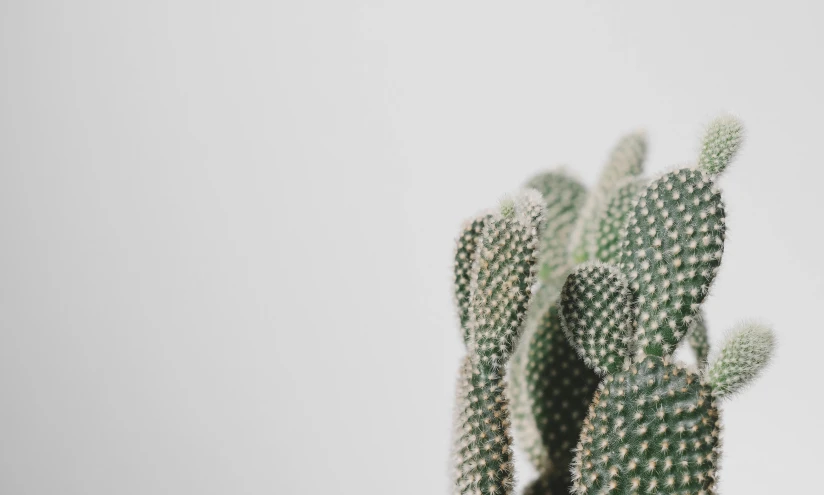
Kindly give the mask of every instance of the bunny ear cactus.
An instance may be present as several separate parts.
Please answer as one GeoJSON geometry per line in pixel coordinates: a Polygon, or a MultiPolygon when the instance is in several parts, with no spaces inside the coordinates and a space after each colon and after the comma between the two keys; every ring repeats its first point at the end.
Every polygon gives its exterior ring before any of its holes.
{"type": "Polygon", "coordinates": [[[578,268],[568,277],[560,296],[560,318],[565,334],[584,362],[602,377],[584,422],[572,466],[573,491],[579,494],[714,493],[720,449],[720,426],[717,399],[735,392],[754,378],[767,362],[773,345],[770,331],[753,325],[743,328],[729,340],[704,376],[670,360],[674,349],[696,322],[697,314],[720,265],[725,235],[724,206],[713,177],[724,170],[741,142],[741,125],[734,119],[726,118],[715,121],[707,132],[698,168],[672,171],[647,186],[635,200],[621,234],[614,264],[595,262],[578,268]]]}
{"type": "Polygon", "coordinates": [[[497,211],[479,218],[474,225],[464,230],[456,256],[456,291],[458,300],[468,302],[465,306],[459,305],[468,352],[461,367],[457,392],[454,439],[454,490],[456,494],[510,494],[513,486],[513,470],[508,403],[503,373],[505,365],[515,346],[534,282],[540,232],[543,227],[545,210],[540,194],[533,190],[527,190],[513,199],[504,200],[497,211]],[[463,282],[468,267],[468,283],[463,282]]]}

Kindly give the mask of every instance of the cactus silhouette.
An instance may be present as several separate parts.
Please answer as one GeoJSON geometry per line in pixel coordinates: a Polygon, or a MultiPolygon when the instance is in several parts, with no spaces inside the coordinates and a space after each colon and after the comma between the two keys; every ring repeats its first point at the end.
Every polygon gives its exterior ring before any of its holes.
{"type": "Polygon", "coordinates": [[[609,262],[597,261],[580,266],[567,278],[560,295],[560,320],[564,333],[585,364],[602,377],[581,430],[572,465],[573,492],[581,494],[620,493],[706,493],[714,491],[720,447],[720,425],[717,401],[752,381],[771,356],[773,338],[769,329],[752,323],[742,326],[725,344],[720,353],[701,375],[673,362],[671,356],[679,342],[690,333],[702,350],[705,340],[697,314],[721,263],[725,236],[725,217],[722,199],[713,179],[724,170],[741,143],[742,128],[736,119],[725,117],[710,124],[697,167],[673,171],[648,184],[633,201],[626,222],[609,248],[609,262]]]}

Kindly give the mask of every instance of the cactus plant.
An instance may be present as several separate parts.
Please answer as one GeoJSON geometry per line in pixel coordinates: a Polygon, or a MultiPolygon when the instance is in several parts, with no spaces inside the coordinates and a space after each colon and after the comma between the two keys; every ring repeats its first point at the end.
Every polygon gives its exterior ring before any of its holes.
{"type": "Polygon", "coordinates": [[[535,276],[538,242],[545,214],[542,198],[536,190],[526,190],[513,199],[505,199],[498,210],[481,216],[465,232],[461,239],[456,257],[456,293],[464,323],[464,335],[467,353],[460,370],[457,390],[454,439],[454,489],[458,494],[510,494],[514,479],[506,384],[503,378],[506,363],[519,337],[519,329],[530,298],[535,276]],[[462,283],[468,272],[468,283],[462,283]]]}
{"type": "Polygon", "coordinates": [[[725,234],[724,206],[713,179],[725,169],[741,142],[741,126],[735,119],[725,118],[711,123],[697,167],[672,171],[649,184],[635,201],[621,233],[615,264],[596,262],[579,267],[569,276],[562,290],[560,320],[565,334],[584,362],[603,378],[595,394],[582,429],[572,465],[573,491],[580,494],[609,493],[706,493],[714,491],[720,447],[720,425],[717,401],[748,384],[767,363],[772,347],[772,333],[760,325],[746,325],[728,341],[710,366],[700,374],[672,361],[671,354],[696,321],[696,316],[720,265],[725,234]]]}
{"type": "Polygon", "coordinates": [[[630,134],[619,141],[591,193],[562,170],[540,174],[526,183],[528,191],[467,223],[460,235],[455,257],[455,296],[467,353],[459,372],[454,438],[455,494],[511,493],[514,480],[510,431],[510,406],[516,440],[540,475],[526,487],[525,495],[575,493],[633,493],[641,489],[671,493],[700,493],[713,488],[718,447],[717,399],[734,393],[756,375],[768,359],[773,335],[757,324],[743,325],[708,366],[709,345],[701,305],[720,263],[724,234],[724,210],[713,179],[725,169],[742,142],[742,127],[736,119],[725,117],[712,122],[707,131],[696,168],[678,170],[651,182],[640,177],[646,146],[643,133],[630,134]],[[672,361],[671,355],[680,340],[688,340],[704,373],[699,375],[672,361]],[[512,241],[523,242],[531,235],[524,257],[505,257],[512,241]],[[631,474],[643,459],[649,471],[637,477],[631,474]],[[653,425],[661,438],[645,439],[653,425]],[[632,422],[639,423],[633,433],[622,426],[632,422]],[[504,300],[502,294],[517,295],[517,300],[504,300]],[[627,410],[635,411],[631,419],[620,415],[627,410]]]}

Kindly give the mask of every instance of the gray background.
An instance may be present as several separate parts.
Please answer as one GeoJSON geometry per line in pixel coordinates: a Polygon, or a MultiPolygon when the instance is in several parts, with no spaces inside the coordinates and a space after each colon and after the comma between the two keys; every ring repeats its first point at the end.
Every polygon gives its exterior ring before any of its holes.
{"type": "Polygon", "coordinates": [[[565,162],[590,184],[618,135],[642,126],[649,130],[651,173],[693,160],[703,124],[722,111],[736,112],[748,125],[748,143],[724,179],[729,229],[724,265],[706,308],[714,344],[736,321],[753,315],[774,324],[781,343],[776,361],[759,383],[726,404],[722,492],[732,494],[812,493],[818,485],[824,439],[819,398],[822,336],[822,113],[822,9],[813,2],[580,2],[417,1],[413,2],[3,1],[0,12],[0,494],[401,494],[446,493],[453,379],[461,349],[449,290],[453,240],[462,219],[517,188],[529,174],[565,162]]]}

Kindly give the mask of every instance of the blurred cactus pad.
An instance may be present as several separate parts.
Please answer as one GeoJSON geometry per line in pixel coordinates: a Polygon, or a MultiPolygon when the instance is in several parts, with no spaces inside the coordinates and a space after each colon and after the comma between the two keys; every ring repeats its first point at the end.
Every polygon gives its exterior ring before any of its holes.
{"type": "Polygon", "coordinates": [[[750,319],[729,333],[719,351],[712,353],[702,306],[722,262],[726,228],[725,207],[715,180],[726,170],[743,142],[743,127],[738,119],[725,115],[707,125],[694,166],[672,170],[652,180],[642,177],[647,146],[645,133],[637,132],[622,137],[607,156],[605,166],[591,190],[561,169],[540,173],[527,181],[523,189],[468,221],[458,236],[454,265],[454,289],[460,333],[467,351],[458,370],[452,446],[452,493],[470,495],[514,494],[516,485],[515,458],[532,465],[538,476],[523,481],[525,495],[593,494],[715,494],[721,452],[719,403],[752,382],[770,360],[775,341],[771,329],[750,319]],[[683,340],[693,349],[697,367],[675,362],[673,354],[683,340]]]}

